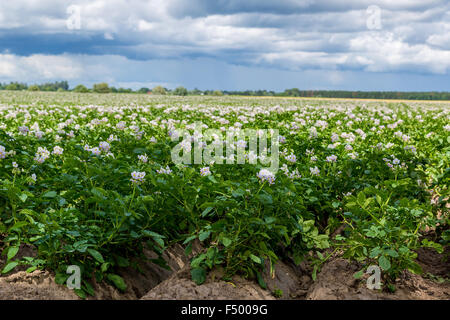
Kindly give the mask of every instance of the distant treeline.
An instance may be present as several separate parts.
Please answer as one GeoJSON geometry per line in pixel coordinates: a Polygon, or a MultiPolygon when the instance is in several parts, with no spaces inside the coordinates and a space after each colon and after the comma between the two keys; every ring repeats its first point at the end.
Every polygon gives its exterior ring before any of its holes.
{"type": "Polygon", "coordinates": [[[78,85],[72,89],[69,89],[69,85],[67,81],[57,81],[48,83],[29,85],[24,83],[14,82],[7,84],[0,83],[0,90],[17,90],[40,91],[71,91],[84,93],[85,92],[108,93],[142,93],[162,95],[176,95],[180,96],[195,95],[208,95],[219,96],[226,95],[249,96],[268,96],[291,97],[339,98],[379,99],[423,100],[450,100],[450,92],[409,92],[387,91],[351,91],[329,90],[300,90],[296,88],[288,89],[281,92],[262,90],[232,91],[208,90],[201,90],[197,89],[189,90],[181,86],[174,89],[170,89],[159,86],[152,89],[144,87],[134,91],[130,88],[116,88],[105,83],[94,84],[92,88],[88,88],[83,85],[78,85]]]}
{"type": "Polygon", "coordinates": [[[32,85],[28,86],[27,84],[23,83],[15,82],[11,82],[8,84],[4,84],[0,83],[0,90],[19,90],[42,91],[65,91],[69,90],[69,85],[67,81],[59,81],[50,83],[45,83],[38,85],[32,85]]]}
{"type": "Polygon", "coordinates": [[[223,91],[224,94],[232,95],[253,96],[276,96],[295,97],[340,98],[378,99],[391,99],[414,100],[450,100],[450,92],[409,92],[387,91],[351,91],[329,90],[300,90],[296,88],[288,89],[283,92],[277,92],[264,90],[244,91],[223,91]]]}

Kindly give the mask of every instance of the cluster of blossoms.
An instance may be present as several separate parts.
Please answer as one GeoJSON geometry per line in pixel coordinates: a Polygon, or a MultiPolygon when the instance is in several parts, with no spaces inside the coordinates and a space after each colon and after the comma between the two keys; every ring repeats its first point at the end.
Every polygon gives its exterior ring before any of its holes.
{"type": "Polygon", "coordinates": [[[320,171],[316,165],[313,169],[311,166],[310,171],[311,175],[313,175],[318,176],[320,173],[320,171]]]}
{"type": "Polygon", "coordinates": [[[34,160],[41,164],[46,161],[45,160],[49,158],[50,154],[50,152],[44,147],[38,147],[38,149],[35,155],[34,160]]]}
{"type": "Polygon", "coordinates": [[[351,159],[357,159],[357,158],[359,154],[356,152],[352,152],[354,153],[350,153],[348,154],[351,159]]]}
{"type": "Polygon", "coordinates": [[[262,183],[267,181],[270,185],[274,184],[275,179],[275,175],[270,171],[266,169],[261,169],[257,175],[257,176],[261,183],[262,183]]]}
{"type": "Polygon", "coordinates": [[[326,162],[336,162],[337,160],[337,156],[335,155],[330,155],[332,156],[327,156],[326,158],[326,162]]]}
{"type": "Polygon", "coordinates": [[[90,150],[93,155],[99,156],[101,153],[101,151],[99,147],[94,147],[90,149],[90,150]]]}
{"type": "Polygon", "coordinates": [[[410,137],[409,136],[404,134],[400,131],[396,131],[398,132],[394,132],[394,136],[396,136],[396,137],[401,139],[405,142],[409,141],[410,137]]]}
{"type": "Polygon", "coordinates": [[[55,146],[53,150],[52,154],[57,155],[62,155],[64,150],[64,149],[58,146],[55,146]]]}
{"type": "Polygon", "coordinates": [[[310,139],[314,138],[317,138],[318,137],[318,133],[316,127],[311,127],[309,131],[309,137],[310,139]]]}
{"type": "Polygon", "coordinates": [[[143,172],[133,171],[131,174],[132,178],[129,180],[134,184],[139,184],[143,182],[146,174],[147,173],[143,172]]]}
{"type": "Polygon", "coordinates": [[[413,146],[405,146],[404,149],[407,150],[411,150],[412,153],[416,153],[417,151],[415,147],[413,146]]]}
{"type": "Polygon", "coordinates": [[[100,156],[102,152],[106,153],[106,157],[107,156],[115,157],[114,156],[110,151],[109,153],[110,148],[110,144],[107,142],[103,141],[99,143],[99,147],[92,147],[92,148],[87,144],[84,146],[84,150],[87,151],[91,152],[93,155],[100,156]]]}
{"type": "Polygon", "coordinates": [[[27,135],[30,130],[29,129],[27,126],[19,126],[19,128],[18,129],[20,134],[23,135],[27,135]]]}
{"type": "Polygon", "coordinates": [[[0,146],[0,159],[2,159],[6,158],[6,157],[8,153],[6,151],[5,147],[1,145],[0,146]]]}
{"type": "Polygon", "coordinates": [[[200,169],[200,175],[202,176],[206,176],[211,175],[211,172],[209,167],[204,167],[200,169]]]}
{"type": "Polygon", "coordinates": [[[44,134],[45,133],[39,130],[38,130],[34,132],[35,136],[37,139],[41,139],[43,136],[44,134]]]}
{"type": "Polygon", "coordinates": [[[249,152],[245,154],[245,160],[248,160],[249,163],[253,163],[258,159],[258,155],[252,150],[250,151],[249,152]]]}
{"type": "Polygon", "coordinates": [[[297,160],[296,156],[292,153],[291,154],[285,157],[285,158],[288,162],[295,163],[297,160]]]}
{"type": "Polygon", "coordinates": [[[109,152],[110,148],[110,144],[107,142],[103,141],[99,143],[99,148],[104,152],[109,152]]]}
{"type": "Polygon", "coordinates": [[[140,161],[143,163],[147,163],[148,161],[148,156],[145,154],[141,155],[138,155],[139,162],[140,161]]]}
{"type": "Polygon", "coordinates": [[[335,133],[334,132],[331,136],[331,142],[333,143],[339,140],[339,135],[335,133]]]}
{"type": "Polygon", "coordinates": [[[400,164],[400,160],[393,155],[391,155],[392,159],[392,160],[388,158],[383,158],[387,166],[393,170],[395,170],[395,168],[407,168],[406,164],[404,162],[400,164]]]}
{"type": "Polygon", "coordinates": [[[362,139],[363,140],[365,140],[366,136],[366,134],[363,130],[359,129],[358,130],[357,128],[356,133],[358,133],[362,139]]]}
{"type": "Polygon", "coordinates": [[[165,174],[169,175],[173,172],[172,171],[169,167],[170,166],[166,166],[166,168],[161,167],[158,171],[157,169],[157,173],[160,174],[165,174]]]}
{"type": "Polygon", "coordinates": [[[292,180],[295,179],[301,178],[301,176],[297,168],[294,171],[290,172],[288,166],[285,164],[280,168],[288,178],[292,180]]]}
{"type": "Polygon", "coordinates": [[[122,121],[121,121],[117,123],[116,128],[120,130],[124,130],[126,126],[126,122],[122,121]]]}
{"type": "Polygon", "coordinates": [[[340,143],[338,141],[337,143],[331,144],[330,144],[326,147],[329,149],[336,149],[340,143]]]}
{"type": "Polygon", "coordinates": [[[236,146],[239,148],[245,149],[247,146],[247,142],[244,140],[239,140],[236,142],[236,146]]]}

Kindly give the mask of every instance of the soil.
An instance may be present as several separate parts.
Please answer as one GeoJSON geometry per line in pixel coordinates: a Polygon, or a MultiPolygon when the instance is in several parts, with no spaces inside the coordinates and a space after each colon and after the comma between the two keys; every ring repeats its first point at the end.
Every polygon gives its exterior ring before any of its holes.
{"type": "Polygon", "coordinates": [[[145,300],[271,300],[276,299],[271,296],[270,292],[263,289],[256,283],[237,276],[233,277],[232,281],[228,282],[216,279],[219,278],[215,272],[210,273],[204,284],[198,285],[191,281],[190,276],[189,265],[186,265],[181,271],[176,273],[168,279],[164,281],[147,293],[142,299],[145,300]]]}
{"type": "MultiPolygon", "coordinates": [[[[209,300],[226,299],[244,300],[303,299],[312,300],[322,299],[331,300],[376,300],[380,299],[397,300],[425,299],[450,300],[450,262],[443,259],[448,254],[448,250],[442,255],[431,249],[424,248],[419,250],[417,261],[425,271],[421,276],[405,271],[397,281],[395,293],[389,293],[379,290],[366,289],[365,278],[357,280],[352,275],[361,268],[357,263],[347,261],[336,256],[323,265],[314,282],[311,277],[311,268],[306,262],[297,266],[290,262],[281,262],[275,265],[273,274],[267,264],[263,278],[267,286],[266,290],[262,289],[256,281],[248,280],[236,275],[228,282],[221,280],[222,272],[218,269],[210,272],[204,284],[198,286],[190,280],[189,261],[190,257],[186,257],[182,246],[174,245],[165,252],[164,257],[171,269],[167,270],[149,261],[139,263],[140,271],[132,267],[122,268],[119,272],[127,284],[127,292],[120,292],[108,283],[94,284],[95,296],[87,299],[153,300],[164,299],[209,300]]],[[[0,299],[35,300],[79,299],[73,292],[65,286],[56,284],[52,272],[37,270],[28,274],[24,268],[19,268],[12,273],[0,276],[0,299]]],[[[22,256],[33,256],[33,249],[23,246],[17,255],[22,256]]],[[[200,244],[195,243],[192,255],[202,251],[200,244]]],[[[157,257],[152,251],[144,251],[145,256],[149,259],[157,257]]],[[[5,261],[0,261],[1,266],[5,261]]]]}

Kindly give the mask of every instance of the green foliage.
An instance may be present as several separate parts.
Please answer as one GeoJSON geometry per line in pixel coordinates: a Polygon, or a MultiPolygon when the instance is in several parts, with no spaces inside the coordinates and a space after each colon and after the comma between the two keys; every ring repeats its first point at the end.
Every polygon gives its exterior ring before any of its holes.
{"type": "Polygon", "coordinates": [[[3,273],[12,272],[17,266],[26,266],[29,272],[45,268],[55,271],[57,282],[63,284],[67,279],[67,265],[79,265],[82,273],[82,288],[75,292],[82,297],[93,295],[92,280],[109,282],[120,290],[127,290],[119,268],[135,267],[146,248],[157,253],[156,263],[166,267],[162,254],[167,246],[174,243],[184,244],[186,254],[192,254],[194,242],[201,243],[202,251],[195,254],[190,262],[192,279],[197,283],[203,283],[211,269],[222,268],[226,279],[237,273],[255,279],[264,287],[263,271],[272,273],[276,261],[290,259],[297,263],[309,258],[314,265],[313,278],[334,251],[344,252],[344,257],[367,265],[379,264],[388,285],[405,269],[421,272],[415,261],[417,248],[428,247],[440,252],[449,241],[447,204],[450,153],[447,114],[438,103],[427,109],[422,103],[415,106],[369,104],[363,108],[351,103],[258,99],[238,99],[234,97],[161,97],[149,99],[144,95],[92,95],[1,92],[0,96],[5,103],[0,138],[0,226],[3,273]],[[173,165],[171,151],[176,143],[171,137],[173,126],[182,127],[200,120],[210,128],[231,128],[277,128],[286,141],[280,141],[280,168],[272,185],[256,176],[263,167],[260,163],[235,165],[203,164],[173,165]],[[37,257],[20,257],[19,248],[24,245],[30,246],[37,251],[37,257]],[[49,155],[42,164],[35,155],[39,147],[48,149],[49,155]],[[141,183],[133,184],[130,180],[134,171],[147,173],[141,183]],[[435,240],[423,240],[424,232],[429,227],[436,229],[435,240]],[[202,176],[199,170],[208,165],[212,175],[202,176]],[[341,224],[346,227],[337,237],[330,237],[341,224]],[[94,147],[98,148],[107,141],[108,148],[94,152],[94,147]],[[173,171],[165,175],[159,170],[168,166],[173,171]],[[52,153],[56,145],[64,150],[62,154],[52,153]],[[287,161],[290,154],[296,155],[296,161],[287,161]],[[146,162],[137,158],[146,155],[146,162]]]}
{"type": "Polygon", "coordinates": [[[93,91],[97,93],[107,93],[111,92],[109,87],[107,83],[98,83],[93,85],[93,91]]]}
{"type": "Polygon", "coordinates": [[[28,87],[28,91],[40,91],[39,87],[37,85],[33,85],[28,87]]]}
{"type": "Polygon", "coordinates": [[[161,86],[156,86],[156,87],[152,89],[152,94],[157,95],[165,95],[166,93],[166,89],[161,86]]]}
{"type": "Polygon", "coordinates": [[[173,95],[182,96],[186,96],[188,93],[187,89],[181,86],[177,87],[177,88],[173,90],[173,95]]]}
{"type": "Polygon", "coordinates": [[[78,85],[72,90],[75,92],[81,93],[85,93],[89,92],[89,89],[83,85],[78,85]]]}

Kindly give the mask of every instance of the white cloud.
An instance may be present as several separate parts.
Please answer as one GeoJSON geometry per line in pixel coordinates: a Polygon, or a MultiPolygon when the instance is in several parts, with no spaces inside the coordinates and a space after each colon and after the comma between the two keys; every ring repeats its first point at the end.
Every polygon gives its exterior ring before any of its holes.
{"type": "Polygon", "coordinates": [[[323,69],[334,70],[350,70],[361,69],[370,72],[396,72],[403,71],[423,73],[447,74],[450,69],[450,31],[449,16],[450,2],[443,0],[351,0],[347,1],[333,0],[301,1],[294,0],[276,1],[269,0],[225,1],[194,0],[75,0],[68,2],[53,0],[17,0],[0,2],[0,38],[17,34],[39,36],[39,35],[66,34],[67,43],[58,55],[49,55],[46,46],[30,48],[31,56],[22,58],[4,54],[0,56],[0,76],[21,78],[31,72],[34,78],[51,78],[78,79],[82,75],[91,79],[91,74],[84,72],[86,63],[100,75],[101,71],[106,79],[115,79],[105,64],[97,66],[90,61],[97,61],[93,56],[86,58],[70,56],[68,47],[77,36],[83,38],[87,49],[77,47],[75,52],[94,52],[100,55],[121,55],[130,58],[148,59],[187,58],[206,56],[232,64],[279,68],[285,70],[323,69]],[[377,31],[368,30],[366,25],[367,15],[366,8],[370,5],[377,5],[381,8],[382,29],[377,31]],[[68,17],[67,8],[70,4],[80,7],[81,30],[68,30],[66,22],[68,17]],[[104,40],[108,44],[96,43],[95,36],[104,40]]]}
{"type": "Polygon", "coordinates": [[[69,80],[78,78],[80,76],[83,69],[82,65],[70,57],[65,55],[58,56],[37,54],[26,57],[18,56],[10,54],[0,54],[0,78],[9,79],[7,78],[24,79],[21,81],[40,81],[48,79],[67,79],[69,80]]]}

